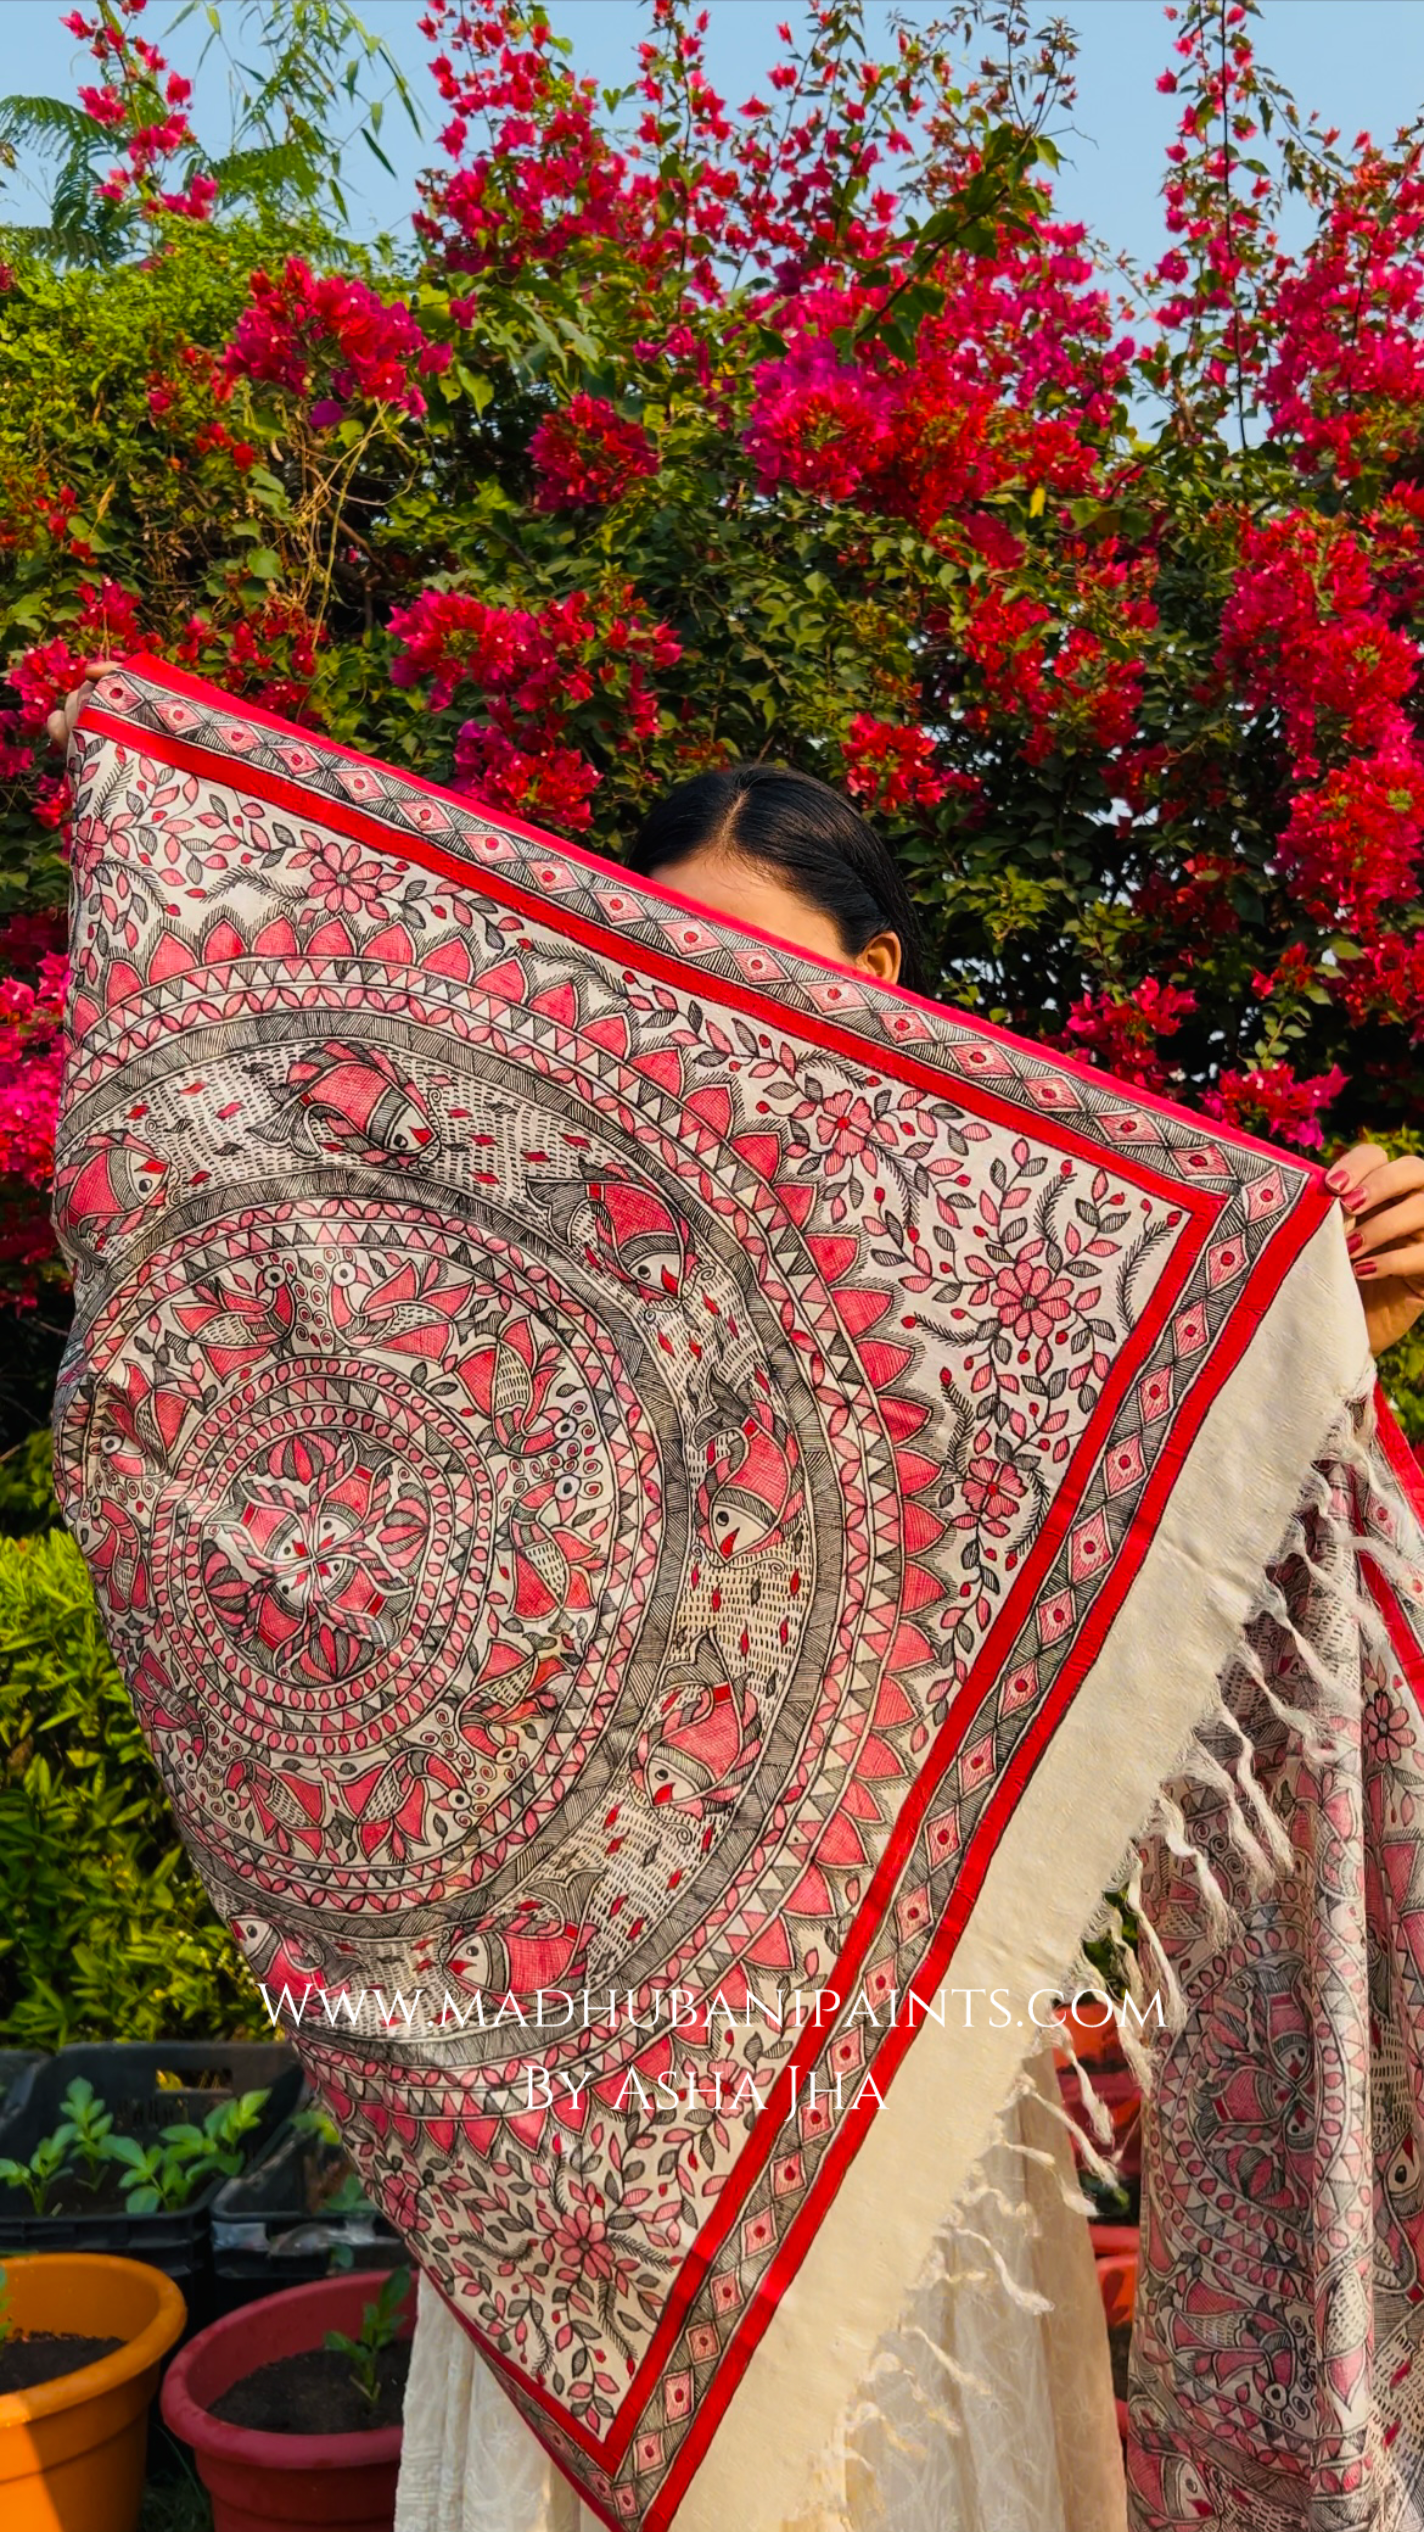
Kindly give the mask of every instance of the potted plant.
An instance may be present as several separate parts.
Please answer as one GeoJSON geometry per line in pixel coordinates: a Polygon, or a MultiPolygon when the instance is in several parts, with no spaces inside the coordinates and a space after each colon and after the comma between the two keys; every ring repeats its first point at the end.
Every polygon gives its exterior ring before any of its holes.
{"type": "Polygon", "coordinates": [[[16,2258],[6,2262],[3,2316],[0,2320],[0,2522],[12,2532],[135,2532],[142,2497],[148,2411],[162,2360],[183,2331],[187,2311],[181,2291],[161,2270],[105,2254],[60,2253],[16,2258]]]}
{"type": "Polygon", "coordinates": [[[169,2042],[86,2045],[64,2049],[24,2074],[0,2114],[0,2254],[72,2249],[141,2256],[192,2288],[208,2270],[210,2205],[218,2190],[264,2143],[299,2097],[302,2079],[292,2051],[279,2044],[169,2042]]]}
{"type": "Polygon", "coordinates": [[[415,2301],[408,2269],[387,2276],[376,2291],[370,2278],[353,2270],[250,2303],[200,2332],[176,2358],[163,2384],[162,2413],[171,2432],[191,2445],[213,2505],[214,2532],[250,2532],[297,2523],[328,2526],[328,2532],[391,2532],[401,2440],[400,2412],[415,2301]]]}
{"type": "Polygon", "coordinates": [[[314,2103],[299,2109],[277,2132],[265,2150],[220,2188],[211,2208],[213,2267],[222,2287],[252,2284],[268,2293],[354,2266],[368,2270],[398,2266],[403,2256],[398,2233],[365,2195],[328,2112],[314,2103]]]}
{"type": "Polygon", "coordinates": [[[1125,2443],[1128,2431],[1128,2371],[1138,2272],[1139,2254],[1135,2248],[1096,2259],[1095,2266],[1107,2324],[1118,2429],[1125,2443]]]}

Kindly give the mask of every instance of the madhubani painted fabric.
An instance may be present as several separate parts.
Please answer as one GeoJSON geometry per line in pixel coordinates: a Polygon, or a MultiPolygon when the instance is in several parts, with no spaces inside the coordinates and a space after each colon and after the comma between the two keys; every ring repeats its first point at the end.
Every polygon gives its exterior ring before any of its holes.
{"type": "MultiPolygon", "coordinates": [[[[1052,1988],[1198,1724],[1227,1733],[1216,1685],[1279,1600],[1282,1655],[1302,1665],[1301,1739],[1373,1639],[1362,1617],[1265,1579],[1303,1519],[1348,1563],[1366,1517],[1418,1537],[1374,1445],[1340,1436],[1365,1360],[1338,1218],[1314,1169],[978,1024],[727,925],[581,854],[145,661],[103,679],[77,739],[71,1028],[56,1190],[79,1306],[56,1413],[59,1484],[195,1863],[270,1993],[287,1987],[303,2059],[378,2198],[560,2466],[611,2527],[752,2532],[793,2517],[1033,2042],[1029,1998],[1052,1988]],[[565,2027],[534,2027],[540,1991],[573,1998],[565,2027]],[[1001,2005],[933,2016],[947,1988],[1001,2005]]],[[[1413,2099],[1408,1942],[1392,1949],[1386,2095],[1366,2072],[1350,1892],[1267,1912],[1221,2094],[1164,2087],[1151,2224],[1139,2500],[1144,2523],[1200,2520],[1199,2482],[1279,2490],[1282,2523],[1372,2523],[1335,2492],[1323,2403],[1376,2477],[1414,2342],[1408,2187],[1341,2241],[1335,2196],[1382,2106],[1413,2099]],[[1268,2283],[1276,2258],[1350,2265],[1349,2323],[1298,2330],[1268,2283]],[[1282,2177],[1222,2146],[1238,2099],[1282,2177]],[[1250,2337],[1269,2306],[1275,2371],[1250,2337]]],[[[1416,1825],[1362,1824],[1291,1754],[1280,1800],[1408,1925],[1416,1825]]],[[[1246,1763],[1178,1940],[1204,2065],[1218,2010],[1205,1966],[1253,1786],[1246,1763]]],[[[1401,1652],[1386,1686],[1415,1715],[1401,1652]]],[[[1412,1649],[1412,1581],[1393,1605],[1412,1649]]]]}
{"type": "MultiPolygon", "coordinates": [[[[1177,1786],[1194,1850],[1210,1855],[1233,1922],[1214,1921],[1191,1861],[1156,1841],[1144,1890],[1154,1926],[1180,1973],[1187,2013],[1151,2095],[1132,2407],[1131,2489],[1140,2526],[1176,2526],[1198,2520],[1260,2532],[1406,2532],[1424,2522],[1424,1734],[1419,1626],[1418,1470],[1386,1409],[1379,1454],[1367,1456],[1349,1423],[1319,1457],[1315,1488],[1273,1577],[1279,1596],[1251,1625],[1248,1657],[1224,1681],[1225,1701],[1248,1735],[1288,1866],[1267,1885],[1229,1819],[1229,1779],[1177,1786]]],[[[1218,1726],[1213,1746],[1229,1762],[1233,1736],[1218,1726]]]]}

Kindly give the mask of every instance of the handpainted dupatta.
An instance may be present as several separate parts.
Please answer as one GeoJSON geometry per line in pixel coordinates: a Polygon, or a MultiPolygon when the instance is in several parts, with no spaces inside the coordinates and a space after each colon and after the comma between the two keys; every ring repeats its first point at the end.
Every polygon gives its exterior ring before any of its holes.
{"type": "MultiPolygon", "coordinates": [[[[1105,1890],[1127,1876],[1141,1917],[1134,1976],[1192,2036],[1163,2045],[1135,2477],[1142,2523],[1260,2520],[1260,2486],[1285,2492],[1280,2522],[1359,2526],[1404,2465],[1374,2350],[1370,2034],[1317,1974],[1323,1925],[1287,1850],[1338,1838],[1368,1906],[1364,1823],[1321,1777],[1385,1692],[1415,1728],[1420,1530],[1364,1399],[1367,1349],[1337,1218],[1315,1169],[982,1025],[732,927],[565,846],[141,660],[102,680],[77,738],[72,1004],[56,1203],[79,1305],[56,1413],[61,1494],[190,1849],[384,2208],[598,2517],[636,2532],[755,2532],[791,2517],[988,2133],[1105,1890]],[[1222,2180],[1201,2099],[1216,1961],[1269,1916],[1273,2019],[1247,2000],[1221,2066],[1244,2123],[1278,2138],[1295,2230],[1240,2158],[1222,2180]],[[1352,2301],[1323,2325],[1315,2231],[1333,2246],[1349,2188],[1352,2301]],[[1297,2309],[1288,2397],[1248,2315],[1297,2309]]],[[[1414,2148],[1418,2029],[1408,1940],[1393,1950],[1388,2078],[1414,2148]]],[[[1379,1891],[1406,1914],[1419,1843],[1409,1795],[1391,1813],[1379,1891]]]]}

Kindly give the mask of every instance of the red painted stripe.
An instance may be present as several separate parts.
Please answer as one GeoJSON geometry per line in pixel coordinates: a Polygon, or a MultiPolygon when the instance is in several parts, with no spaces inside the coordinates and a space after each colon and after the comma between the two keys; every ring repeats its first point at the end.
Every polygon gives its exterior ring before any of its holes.
{"type": "Polygon", "coordinates": [[[1417,1517],[1424,1523],[1424,1473],[1412,1447],[1399,1424],[1381,1383],[1377,1379],[1374,1396],[1378,1432],[1389,1465],[1404,1496],[1417,1517]]]}
{"type": "MultiPolygon", "coordinates": [[[[1385,1623],[1395,1653],[1420,1715],[1424,1718],[1424,1650],[1406,1617],[1392,1582],[1365,1550],[1362,1554],[1368,1585],[1385,1623]]],[[[1382,1385],[1377,1381],[1374,1399],[1379,1437],[1389,1466],[1411,1511],[1424,1523],[1424,1474],[1390,1406],[1382,1385]]]]}

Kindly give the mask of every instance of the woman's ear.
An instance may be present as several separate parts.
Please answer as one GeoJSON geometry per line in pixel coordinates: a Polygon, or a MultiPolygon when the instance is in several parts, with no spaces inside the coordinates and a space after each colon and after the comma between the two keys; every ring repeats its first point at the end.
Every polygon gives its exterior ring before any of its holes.
{"type": "Polygon", "coordinates": [[[870,974],[879,981],[892,984],[898,981],[902,962],[902,949],[899,937],[894,931],[886,930],[875,935],[865,945],[853,962],[856,967],[870,974]]]}

